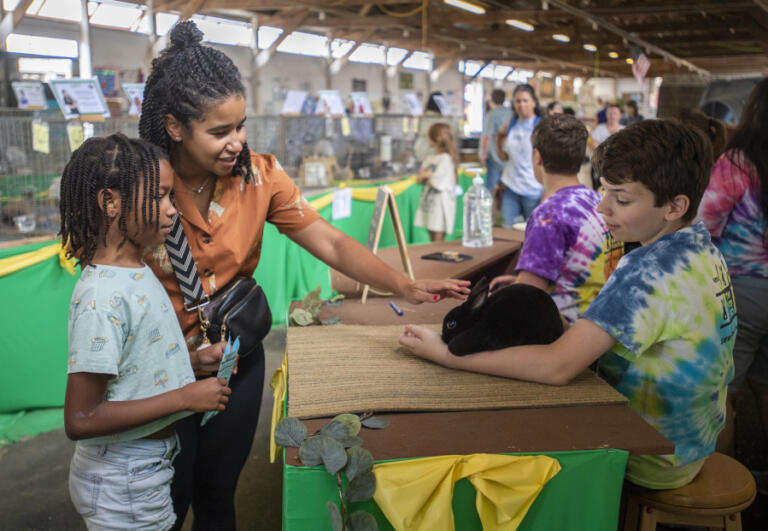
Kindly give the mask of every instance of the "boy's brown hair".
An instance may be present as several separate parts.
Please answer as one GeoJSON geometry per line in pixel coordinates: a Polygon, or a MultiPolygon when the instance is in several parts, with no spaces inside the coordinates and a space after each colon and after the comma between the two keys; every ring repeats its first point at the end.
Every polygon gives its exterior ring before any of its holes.
{"type": "Polygon", "coordinates": [[[681,194],[689,197],[690,205],[682,220],[691,221],[696,215],[703,194],[709,182],[712,163],[712,146],[700,131],[677,121],[668,120],[645,120],[631,125],[610,136],[599,145],[593,156],[593,166],[598,176],[613,184],[628,182],[640,182],[654,194],[656,207],[662,206],[681,194]]]}
{"type": "Polygon", "coordinates": [[[549,173],[567,175],[577,174],[584,160],[588,133],[584,125],[573,116],[566,114],[561,114],[553,116],[542,118],[534,129],[531,139],[533,147],[540,152],[544,168],[549,173]]]}

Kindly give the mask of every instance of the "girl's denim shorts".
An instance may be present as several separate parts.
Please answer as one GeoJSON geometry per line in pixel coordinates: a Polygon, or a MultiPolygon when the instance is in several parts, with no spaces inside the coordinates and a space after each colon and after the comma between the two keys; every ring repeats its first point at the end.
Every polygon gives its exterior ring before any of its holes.
{"type": "Polygon", "coordinates": [[[71,500],[90,530],[113,529],[148,530],[165,530],[171,528],[176,519],[170,495],[170,487],[174,472],[171,464],[179,449],[178,436],[165,439],[140,439],[103,445],[88,446],[78,443],[70,465],[69,486],[71,500]]]}

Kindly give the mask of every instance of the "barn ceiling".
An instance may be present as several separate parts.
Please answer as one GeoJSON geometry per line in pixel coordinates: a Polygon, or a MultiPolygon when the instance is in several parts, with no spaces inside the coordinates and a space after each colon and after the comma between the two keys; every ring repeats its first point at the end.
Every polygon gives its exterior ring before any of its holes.
{"type": "Polygon", "coordinates": [[[433,52],[438,65],[441,60],[471,59],[529,69],[592,75],[630,76],[632,67],[624,61],[630,56],[630,47],[635,46],[651,59],[650,77],[668,74],[735,75],[750,73],[768,74],[768,0],[633,1],[629,0],[471,0],[485,12],[474,14],[449,5],[442,0],[409,1],[399,0],[380,0],[376,2],[361,0],[153,0],[156,11],[177,11],[185,18],[197,13],[254,20],[259,24],[318,33],[328,36],[433,52]],[[520,21],[533,27],[533,31],[524,31],[506,24],[508,20],[520,21]],[[566,35],[571,42],[558,42],[551,37],[555,34],[566,35]],[[583,48],[585,44],[595,46],[594,53],[583,48]]]}

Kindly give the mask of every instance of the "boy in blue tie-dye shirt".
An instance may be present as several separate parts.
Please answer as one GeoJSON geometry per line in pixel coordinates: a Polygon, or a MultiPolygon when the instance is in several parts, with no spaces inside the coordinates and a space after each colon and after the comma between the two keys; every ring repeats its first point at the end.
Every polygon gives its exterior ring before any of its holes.
{"type": "Polygon", "coordinates": [[[596,210],[601,198],[599,194],[579,183],[577,175],[585,156],[588,133],[584,125],[573,116],[562,114],[542,119],[536,126],[531,137],[533,148],[533,169],[535,177],[544,187],[544,196],[541,204],[535,208],[526,225],[525,240],[516,265],[516,275],[501,275],[490,282],[492,291],[496,286],[512,282],[532,285],[548,292],[567,322],[572,324],[589,305],[601,289],[623,254],[623,245],[611,237],[601,217],[596,210]]]}
{"type": "Polygon", "coordinates": [[[690,482],[702,467],[704,459],[714,451],[715,442],[724,424],[727,386],[733,375],[732,353],[737,323],[733,294],[725,261],[702,224],[691,225],[708,179],[712,161],[711,148],[698,132],[672,121],[648,120],[634,124],[611,136],[597,150],[593,162],[606,192],[598,208],[613,236],[623,242],[640,242],[642,246],[624,256],[596,299],[577,322],[551,345],[522,346],[460,357],[452,356],[438,334],[417,326],[407,326],[399,340],[418,355],[445,366],[563,386],[598,359],[598,372],[629,400],[629,405],[675,445],[674,455],[630,456],[626,478],[632,482],[653,489],[677,488],[690,482]]]}

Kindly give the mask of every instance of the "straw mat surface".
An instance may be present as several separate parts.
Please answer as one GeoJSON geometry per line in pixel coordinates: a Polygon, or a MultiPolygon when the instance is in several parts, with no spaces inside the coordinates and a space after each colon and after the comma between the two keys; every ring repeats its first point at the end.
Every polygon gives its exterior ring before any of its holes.
{"type": "Polygon", "coordinates": [[[383,411],[433,411],[537,407],[597,404],[624,404],[626,399],[606,383],[587,370],[568,385],[558,387],[447,369],[416,357],[397,343],[402,326],[337,325],[329,326],[289,327],[287,337],[288,379],[288,415],[301,418],[330,416],[344,412],[383,411]]]}

